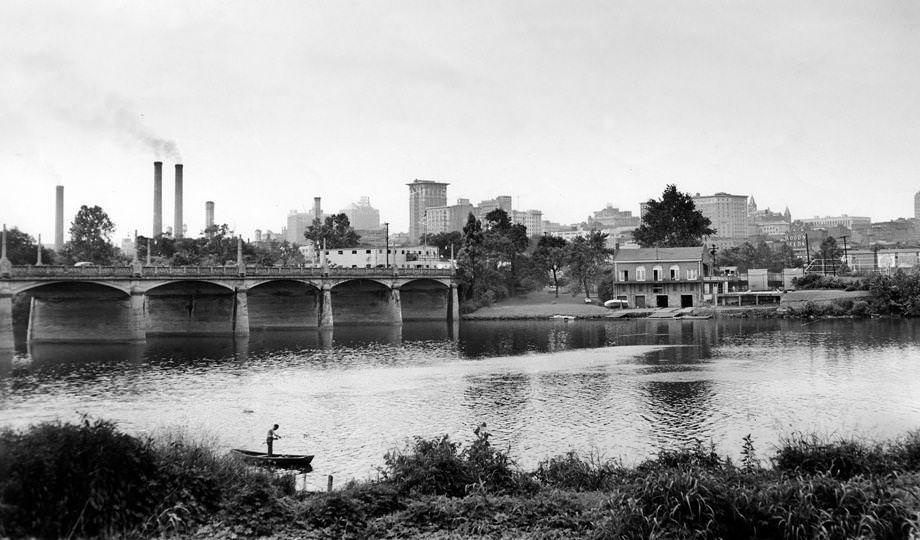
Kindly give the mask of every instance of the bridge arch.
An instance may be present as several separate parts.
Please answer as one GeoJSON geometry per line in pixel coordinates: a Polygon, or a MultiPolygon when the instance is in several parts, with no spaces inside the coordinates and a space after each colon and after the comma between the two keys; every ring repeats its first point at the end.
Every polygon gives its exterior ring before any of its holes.
{"type": "Polygon", "coordinates": [[[142,320],[137,317],[138,298],[133,297],[129,290],[103,282],[77,281],[34,282],[17,290],[31,298],[27,315],[28,340],[35,343],[48,342],[118,342],[139,341],[144,339],[142,320]]]}
{"type": "Polygon", "coordinates": [[[131,294],[130,286],[120,282],[88,281],[68,281],[62,280],[60,281],[45,281],[23,282],[15,282],[11,288],[12,294],[28,293],[32,296],[34,291],[44,288],[63,285],[68,286],[75,285],[73,286],[87,285],[100,287],[99,291],[110,290],[119,291],[126,296],[131,294]]]}
{"type": "Polygon", "coordinates": [[[318,327],[322,294],[321,289],[309,281],[293,279],[267,279],[251,285],[247,291],[249,326],[251,330],[288,330],[318,327]]]}
{"type": "Polygon", "coordinates": [[[191,335],[218,335],[234,333],[237,311],[235,288],[227,284],[219,281],[189,279],[160,282],[146,290],[147,333],[153,335],[168,335],[172,334],[191,335]]]}
{"type": "Polygon", "coordinates": [[[449,283],[445,284],[442,280],[429,278],[417,278],[405,282],[400,288],[402,308],[402,317],[404,321],[446,320],[450,305],[451,293],[449,283]]]}
{"type": "Polygon", "coordinates": [[[371,278],[358,278],[339,282],[330,289],[331,307],[335,325],[380,324],[389,324],[401,322],[401,316],[399,298],[399,292],[395,290],[388,284],[380,280],[371,278]]]}

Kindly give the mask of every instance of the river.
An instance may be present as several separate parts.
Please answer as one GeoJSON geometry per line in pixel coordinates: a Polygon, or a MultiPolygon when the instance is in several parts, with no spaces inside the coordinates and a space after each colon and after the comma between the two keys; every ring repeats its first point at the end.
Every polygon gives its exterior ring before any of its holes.
{"type": "Polygon", "coordinates": [[[476,425],[485,422],[495,444],[508,449],[523,467],[532,468],[540,460],[572,449],[635,463],[661,449],[712,441],[720,452],[738,456],[744,435],[750,434],[759,453],[769,456],[778,440],[798,432],[886,439],[920,427],[920,320],[731,320],[658,321],[645,319],[606,321],[463,322],[458,331],[442,323],[408,323],[400,327],[337,327],[332,335],[315,332],[254,334],[248,338],[156,338],[143,345],[38,345],[0,357],[0,426],[19,428],[45,420],[77,421],[82,414],[115,420],[125,431],[142,435],[177,429],[221,447],[264,448],[265,431],[275,422],[281,425],[276,453],[315,453],[315,472],[307,484],[323,485],[326,473],[340,480],[373,476],[387,450],[403,445],[413,436],[433,437],[443,434],[468,442],[476,425]]]}

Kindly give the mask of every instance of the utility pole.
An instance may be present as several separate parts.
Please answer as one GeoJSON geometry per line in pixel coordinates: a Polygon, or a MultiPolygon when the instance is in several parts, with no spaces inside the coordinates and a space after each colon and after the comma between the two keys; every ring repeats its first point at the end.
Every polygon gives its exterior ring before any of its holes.
{"type": "Polygon", "coordinates": [[[388,222],[384,222],[385,230],[385,235],[386,257],[386,263],[385,267],[389,269],[389,251],[388,230],[389,224],[388,222]]]}
{"type": "Polygon", "coordinates": [[[841,235],[842,241],[843,239],[844,257],[844,264],[848,264],[847,251],[847,245],[846,240],[848,236],[846,235],[841,235]]]}

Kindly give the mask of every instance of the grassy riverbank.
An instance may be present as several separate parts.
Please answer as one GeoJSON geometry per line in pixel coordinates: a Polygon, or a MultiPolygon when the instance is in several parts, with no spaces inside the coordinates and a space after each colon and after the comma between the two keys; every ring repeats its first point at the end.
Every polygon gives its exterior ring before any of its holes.
{"type": "Polygon", "coordinates": [[[118,432],[111,423],[86,421],[80,425],[43,424],[22,432],[0,431],[0,536],[79,537],[140,537],[171,536],[225,538],[269,536],[280,538],[446,538],[450,537],[517,538],[738,538],[908,538],[917,531],[920,502],[920,431],[890,442],[840,440],[829,442],[807,437],[785,441],[770,459],[760,459],[751,440],[745,441],[738,464],[703,446],[663,453],[635,467],[572,453],[545,461],[533,471],[523,471],[480,430],[468,446],[444,437],[431,440],[419,439],[384,456],[378,480],[352,483],[331,493],[296,492],[292,477],[254,470],[205,446],[175,437],[147,441],[118,432]]]}

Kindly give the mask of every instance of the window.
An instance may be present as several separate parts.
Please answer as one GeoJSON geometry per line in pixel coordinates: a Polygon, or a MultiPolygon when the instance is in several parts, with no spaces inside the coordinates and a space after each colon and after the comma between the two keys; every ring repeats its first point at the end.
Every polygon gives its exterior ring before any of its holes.
{"type": "Polygon", "coordinates": [[[698,278],[698,273],[697,269],[687,269],[686,272],[686,279],[689,280],[694,280],[698,278]]]}
{"type": "Polygon", "coordinates": [[[669,270],[670,278],[672,280],[678,280],[680,276],[680,269],[678,265],[672,265],[669,270]]]}
{"type": "Polygon", "coordinates": [[[366,249],[366,254],[370,254],[371,252],[371,251],[369,248],[367,251],[366,249]]]}
{"type": "Polygon", "coordinates": [[[628,281],[629,279],[629,274],[628,270],[623,270],[621,273],[621,280],[624,281],[628,281]]]}
{"type": "Polygon", "coordinates": [[[661,281],[663,271],[661,266],[657,266],[653,268],[653,280],[656,281],[661,281]]]}
{"type": "Polygon", "coordinates": [[[357,254],[357,250],[352,250],[352,254],[357,254]]]}
{"type": "Polygon", "coordinates": [[[343,250],[338,250],[338,254],[341,255],[343,254],[343,250]]]}
{"type": "Polygon", "coordinates": [[[644,266],[640,266],[636,268],[636,280],[641,281],[645,281],[646,279],[646,270],[644,266]]]}

